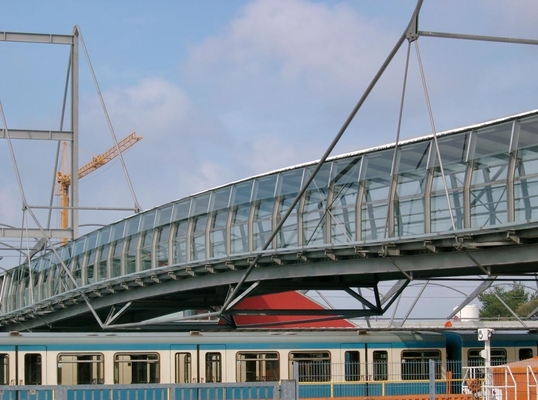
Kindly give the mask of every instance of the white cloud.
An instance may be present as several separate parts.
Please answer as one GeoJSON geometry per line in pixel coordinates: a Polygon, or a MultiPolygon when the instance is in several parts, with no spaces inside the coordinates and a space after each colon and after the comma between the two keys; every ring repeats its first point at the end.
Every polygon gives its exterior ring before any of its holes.
{"type": "Polygon", "coordinates": [[[364,20],[350,7],[341,3],[331,4],[313,3],[302,0],[292,0],[284,2],[261,0],[248,3],[239,17],[232,21],[223,35],[211,38],[190,50],[190,58],[185,67],[188,78],[195,78],[197,84],[210,80],[211,85],[217,85],[216,95],[236,99],[251,89],[253,99],[257,98],[256,88],[261,86],[265,90],[271,90],[273,84],[280,89],[293,85],[312,94],[330,95],[330,93],[353,92],[359,88],[365,76],[372,76],[377,65],[375,61],[383,58],[387,54],[383,44],[388,44],[387,34],[378,23],[364,20]],[[376,37],[375,42],[363,39],[376,37]]]}

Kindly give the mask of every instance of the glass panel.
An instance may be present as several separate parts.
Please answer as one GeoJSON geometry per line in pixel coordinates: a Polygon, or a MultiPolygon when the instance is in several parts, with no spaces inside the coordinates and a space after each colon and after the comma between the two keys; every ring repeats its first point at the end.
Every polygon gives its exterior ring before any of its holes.
{"type": "Polygon", "coordinates": [[[228,218],[228,208],[223,210],[215,213],[212,217],[212,225],[210,234],[211,246],[211,257],[221,257],[226,255],[226,226],[228,218]]]}
{"type": "MultiPolygon", "coordinates": [[[[298,245],[297,230],[298,221],[297,212],[298,205],[295,205],[292,211],[277,234],[277,248],[284,248],[298,245]]],[[[278,220],[279,222],[286,213],[293,202],[296,196],[293,194],[286,197],[280,198],[278,206],[279,206],[278,220]]]]}
{"type": "Polygon", "coordinates": [[[230,200],[231,186],[229,186],[224,188],[217,190],[212,194],[211,201],[210,211],[220,210],[223,209],[228,208],[229,200],[230,200]]]}
{"type": "Polygon", "coordinates": [[[514,192],[515,220],[519,222],[524,222],[537,218],[538,206],[538,146],[517,151],[517,160],[514,183],[514,192]]]}
{"type": "Polygon", "coordinates": [[[24,355],[24,385],[42,385],[42,358],[41,354],[29,353],[24,355]]]}
{"type": "Polygon", "coordinates": [[[154,231],[153,229],[145,232],[142,239],[140,253],[140,257],[141,269],[144,270],[151,269],[153,249],[152,245],[153,243],[154,231]]]}
{"type": "Polygon", "coordinates": [[[435,379],[441,379],[441,373],[441,354],[439,350],[425,350],[421,351],[402,351],[401,370],[401,380],[429,380],[429,360],[435,360],[435,379]]]}
{"type": "Polygon", "coordinates": [[[388,355],[387,351],[373,351],[374,374],[374,381],[388,380],[388,355]]]}
{"type": "Polygon", "coordinates": [[[140,227],[140,231],[145,231],[153,228],[155,223],[156,211],[157,210],[153,210],[151,211],[145,212],[142,216],[142,221],[140,227]]]}
{"type": "Polygon", "coordinates": [[[125,224],[125,220],[120,222],[112,226],[112,232],[110,240],[113,241],[120,239],[124,237],[125,224]]]}
{"type": "Polygon", "coordinates": [[[192,211],[190,215],[191,216],[196,216],[202,214],[204,214],[208,212],[209,201],[210,197],[210,193],[200,195],[196,196],[193,200],[193,205],[191,209],[192,211]]]}
{"type": "Polygon", "coordinates": [[[84,252],[95,248],[97,244],[97,237],[99,233],[99,231],[95,231],[95,232],[90,233],[87,237],[85,244],[84,252]]]}
{"type": "Polygon", "coordinates": [[[276,173],[271,175],[267,176],[256,179],[254,185],[254,193],[253,200],[274,199],[277,179],[278,175],[276,173]]]}
{"type": "Polygon", "coordinates": [[[104,368],[103,355],[99,354],[60,354],[58,357],[57,369],[58,385],[79,385],[100,384],[104,384],[104,368]]]}
{"type": "Polygon", "coordinates": [[[206,353],[205,361],[206,365],[206,371],[205,377],[207,383],[213,383],[222,382],[222,370],[221,353],[206,353]]]}
{"type": "Polygon", "coordinates": [[[328,190],[326,187],[313,190],[308,190],[305,194],[305,198],[304,207],[302,215],[304,241],[304,245],[317,245],[327,243],[325,236],[327,197],[328,190]]]}
{"type": "Polygon", "coordinates": [[[272,230],[272,219],[274,204],[274,199],[271,198],[266,200],[258,202],[255,207],[253,222],[253,245],[255,250],[263,249],[262,248],[270,237],[272,230]]]}
{"type": "Polygon", "coordinates": [[[427,169],[421,169],[416,171],[401,174],[397,176],[396,195],[394,207],[395,229],[395,236],[401,236],[417,235],[425,232],[424,219],[424,192],[426,185],[427,169]]]}
{"type": "Polygon", "coordinates": [[[334,192],[330,210],[331,222],[331,241],[333,244],[353,242],[356,238],[356,207],[358,187],[358,182],[353,183],[335,184],[333,190],[334,192]]]}
{"type": "Polygon", "coordinates": [[[478,129],[475,133],[475,138],[476,142],[474,154],[474,159],[494,155],[504,154],[508,153],[511,139],[512,126],[513,124],[511,121],[497,125],[478,129]]]}
{"type": "Polygon", "coordinates": [[[114,384],[136,384],[159,383],[160,381],[159,355],[154,353],[144,354],[116,354],[114,358],[114,384]]]}
{"type": "Polygon", "coordinates": [[[387,229],[388,203],[388,199],[390,188],[390,176],[383,178],[371,179],[364,182],[364,193],[363,200],[361,204],[361,240],[376,240],[386,237],[389,233],[387,229]]]}
{"type": "Polygon", "coordinates": [[[111,266],[112,277],[118,277],[123,275],[122,271],[121,262],[121,258],[123,251],[123,240],[120,240],[113,243],[112,247],[112,251],[111,266]]]}
{"type": "Polygon", "coordinates": [[[490,225],[502,224],[508,222],[507,207],[507,177],[508,165],[510,158],[508,154],[504,154],[493,157],[484,157],[473,162],[473,168],[471,181],[470,196],[471,224],[472,227],[478,228],[490,225]]]}
{"type": "Polygon", "coordinates": [[[231,245],[231,253],[234,254],[240,253],[244,253],[249,251],[248,244],[248,222],[250,211],[250,203],[245,205],[236,207],[236,208],[233,212],[230,235],[231,245]]]}
{"type": "Polygon", "coordinates": [[[166,225],[159,229],[159,237],[157,245],[157,267],[161,267],[169,265],[169,245],[171,225],[166,225]]]}
{"type": "Polygon", "coordinates": [[[242,183],[237,184],[232,187],[232,194],[231,199],[230,206],[244,204],[250,202],[252,192],[253,184],[253,180],[249,180],[249,181],[242,183]]]}
{"type": "Polygon", "coordinates": [[[340,186],[344,185],[358,182],[360,170],[361,162],[361,158],[357,156],[353,158],[348,158],[341,160],[337,160],[333,162],[333,167],[332,171],[333,179],[332,179],[335,184],[340,186]]]}
{"type": "Polygon", "coordinates": [[[538,142],[538,116],[534,115],[535,116],[525,118],[520,121],[519,136],[518,144],[517,149],[523,149],[529,147],[534,147],[538,142]]]}
{"type": "Polygon", "coordinates": [[[129,236],[138,233],[140,224],[141,216],[142,215],[140,215],[127,219],[126,222],[125,236],[129,236]]]}
{"type": "Polygon", "coordinates": [[[87,276],[87,283],[90,284],[97,282],[99,278],[95,276],[96,271],[97,271],[95,267],[95,260],[97,251],[98,250],[94,249],[89,252],[86,270],[87,276]]]}
{"type": "Polygon", "coordinates": [[[109,243],[111,229],[110,225],[109,227],[103,228],[100,232],[99,236],[98,237],[97,246],[101,246],[109,243]]]}
{"type": "Polygon", "coordinates": [[[304,169],[297,169],[295,170],[288,171],[280,174],[278,182],[277,195],[284,195],[295,194],[299,193],[302,184],[302,180],[304,169]]]}
{"type": "Polygon", "coordinates": [[[192,379],[192,370],[191,353],[176,353],[175,358],[175,366],[176,376],[175,383],[191,383],[192,379]]]}
{"type": "Polygon", "coordinates": [[[236,374],[238,382],[273,381],[280,381],[279,364],[279,357],[277,352],[270,352],[268,353],[237,353],[236,358],[236,374]]]}
{"type": "Polygon", "coordinates": [[[188,199],[180,201],[180,202],[174,204],[173,207],[172,218],[172,222],[186,219],[189,217],[190,207],[191,209],[192,198],[188,198],[188,199]]]}
{"type": "MultiPolygon", "coordinates": [[[[308,190],[326,190],[329,184],[329,181],[332,165],[331,161],[323,164],[308,187],[308,190]]],[[[314,171],[315,167],[313,166],[306,169],[305,179],[309,178],[314,171]]],[[[300,188],[296,191],[299,192],[300,188]]]]}
{"type": "MultiPolygon", "coordinates": [[[[457,230],[464,227],[464,208],[463,190],[467,165],[463,162],[444,166],[444,171],[446,175],[446,183],[448,190],[453,219],[457,230]]],[[[431,200],[431,232],[439,232],[448,231],[453,229],[446,194],[442,177],[440,167],[435,167],[433,171],[433,176],[431,200]]]]}
{"type": "Polygon", "coordinates": [[[313,352],[289,352],[289,378],[294,379],[293,373],[294,369],[293,363],[298,363],[298,372],[299,376],[295,378],[300,382],[329,382],[331,379],[331,362],[330,353],[325,351],[317,351],[313,352]]]}
{"type": "Polygon", "coordinates": [[[382,177],[384,179],[390,178],[391,168],[392,164],[394,155],[394,149],[390,149],[368,154],[367,156],[366,170],[363,175],[364,179],[368,180],[374,178],[382,177]]]}
{"type": "Polygon", "coordinates": [[[360,355],[359,351],[353,350],[355,351],[346,351],[344,355],[345,357],[345,381],[360,381],[360,355]]]}
{"type": "Polygon", "coordinates": [[[184,220],[177,223],[177,224],[174,253],[174,263],[182,263],[187,262],[187,244],[188,224],[188,220],[184,220]]]}
{"type": "Polygon", "coordinates": [[[108,271],[107,264],[107,260],[110,249],[109,245],[100,248],[100,252],[98,266],[100,281],[108,279],[110,277],[108,271]]]}
{"type": "MultiPolygon", "coordinates": [[[[468,132],[442,137],[438,139],[439,150],[443,164],[443,166],[453,163],[464,163],[466,160],[469,132],[468,132]]],[[[440,163],[435,150],[434,153],[435,154],[434,161],[434,166],[439,167],[440,163]]]]}
{"type": "Polygon", "coordinates": [[[136,259],[137,251],[136,251],[139,235],[133,235],[127,239],[127,250],[125,255],[125,259],[126,273],[129,274],[136,272],[136,259]]]}
{"type": "Polygon", "coordinates": [[[206,259],[206,233],[208,218],[207,214],[194,219],[194,225],[192,237],[191,248],[191,260],[202,260],[206,259]]]}
{"type": "Polygon", "coordinates": [[[0,354],[0,385],[6,385],[10,384],[9,373],[9,358],[8,354],[0,354]]]}
{"type": "Polygon", "coordinates": [[[397,171],[399,174],[424,170],[427,168],[428,156],[429,156],[431,141],[426,141],[400,147],[399,148],[399,162],[397,171]]]}
{"type": "Polygon", "coordinates": [[[155,223],[156,226],[160,226],[165,224],[169,224],[171,220],[172,210],[172,204],[165,206],[164,207],[157,210],[157,213],[155,223]]]}

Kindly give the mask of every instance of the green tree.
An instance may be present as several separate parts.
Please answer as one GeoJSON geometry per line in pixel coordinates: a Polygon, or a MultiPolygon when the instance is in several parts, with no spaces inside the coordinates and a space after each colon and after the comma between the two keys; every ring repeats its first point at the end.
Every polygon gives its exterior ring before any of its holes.
{"type": "Polygon", "coordinates": [[[478,295],[478,298],[482,304],[480,311],[480,318],[513,318],[511,312],[501,303],[500,298],[519,316],[526,317],[538,304],[534,295],[529,300],[529,295],[526,291],[522,283],[515,281],[510,290],[506,290],[503,286],[496,286],[478,295]]]}

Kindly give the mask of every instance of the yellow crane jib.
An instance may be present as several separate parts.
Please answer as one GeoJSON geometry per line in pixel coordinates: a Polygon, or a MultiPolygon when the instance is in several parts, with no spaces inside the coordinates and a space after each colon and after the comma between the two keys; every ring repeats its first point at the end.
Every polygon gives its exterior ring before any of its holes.
{"type": "MultiPolygon", "coordinates": [[[[112,160],[142,139],[143,138],[134,132],[118,142],[117,146],[113,146],[103,154],[93,157],[91,161],[78,169],[77,173],[79,179],[85,176],[104,165],[112,160]]],[[[57,195],[61,196],[61,205],[62,209],[60,213],[60,224],[62,229],[68,229],[68,221],[69,195],[69,188],[71,184],[71,175],[67,172],[57,172],[56,175],[59,189],[57,195]]],[[[67,165],[66,159],[61,165],[67,165]]],[[[66,240],[62,240],[62,242],[66,242],[66,240]]]]}
{"type": "Polygon", "coordinates": [[[78,175],[79,179],[87,175],[112,160],[119,155],[119,151],[122,153],[143,138],[136,135],[136,132],[134,132],[118,142],[118,146],[114,146],[108,150],[104,153],[93,158],[90,162],[83,166],[78,169],[78,175]]]}

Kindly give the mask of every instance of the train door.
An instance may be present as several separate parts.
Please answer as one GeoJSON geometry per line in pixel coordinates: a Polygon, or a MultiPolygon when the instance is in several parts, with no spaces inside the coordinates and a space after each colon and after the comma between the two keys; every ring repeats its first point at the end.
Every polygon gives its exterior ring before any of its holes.
{"type": "Polygon", "coordinates": [[[12,373],[15,369],[15,357],[16,353],[15,350],[15,346],[0,346],[0,385],[15,385],[15,378],[12,373]]]}
{"type": "Polygon", "coordinates": [[[366,344],[365,377],[367,384],[364,396],[382,396],[386,395],[386,382],[390,379],[394,379],[394,369],[396,365],[391,343],[381,343],[371,342],[366,344]]]}
{"type": "Polygon", "coordinates": [[[198,350],[196,345],[192,344],[178,345],[180,344],[171,345],[171,370],[170,382],[175,383],[194,383],[199,382],[198,367],[198,350]]]}
{"type": "MultiPolygon", "coordinates": [[[[197,373],[199,378],[198,382],[202,383],[206,382],[210,383],[229,382],[231,378],[227,379],[227,373],[226,356],[225,352],[226,348],[224,344],[204,344],[198,346],[198,369],[197,373]]],[[[229,374],[233,374],[236,368],[232,368],[229,374]]]]}
{"type": "Polygon", "coordinates": [[[35,385],[52,384],[47,380],[46,373],[46,346],[40,346],[36,345],[28,346],[20,345],[16,347],[17,359],[16,374],[15,378],[16,384],[25,385],[35,385]]]}
{"type": "MultiPolygon", "coordinates": [[[[343,372],[333,371],[332,373],[333,377],[343,374],[344,381],[359,381],[364,379],[365,369],[365,345],[362,343],[341,344],[341,352],[343,359],[343,372]]],[[[330,361],[332,365],[336,362],[330,361]]]]}

